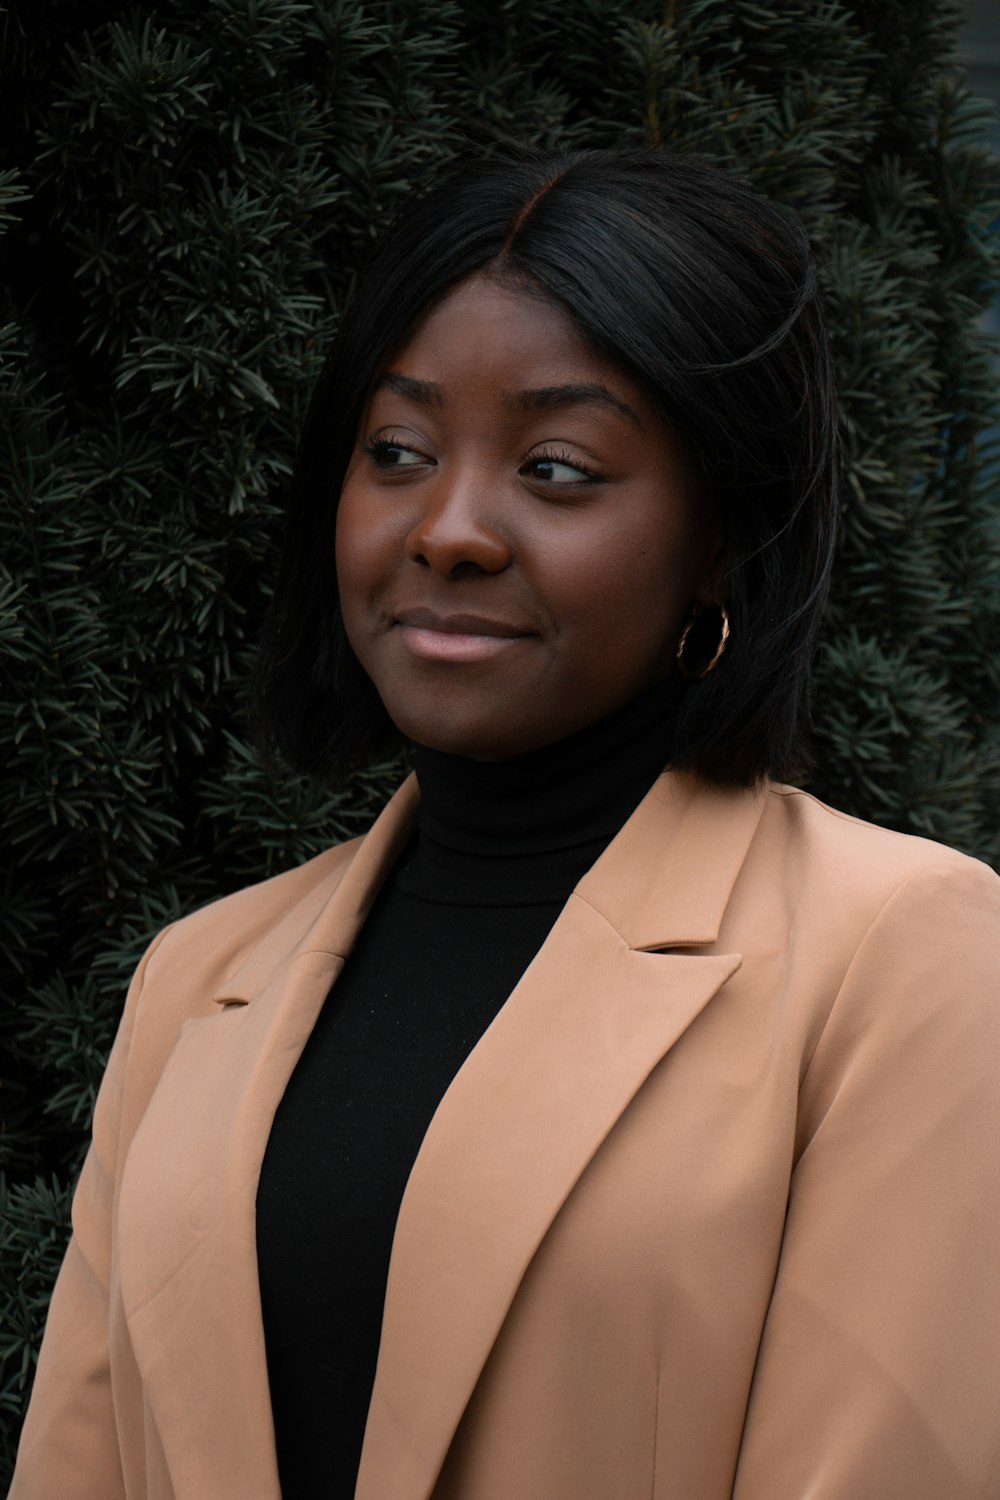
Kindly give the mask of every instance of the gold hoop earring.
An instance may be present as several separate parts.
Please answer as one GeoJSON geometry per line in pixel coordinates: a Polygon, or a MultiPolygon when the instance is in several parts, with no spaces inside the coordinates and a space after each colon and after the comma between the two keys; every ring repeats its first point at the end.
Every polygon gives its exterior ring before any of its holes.
{"type": "Polygon", "coordinates": [[[681,676],[690,681],[696,681],[705,678],[718,664],[726,648],[730,633],[730,625],[728,613],[724,605],[717,605],[721,619],[721,628],[719,640],[714,652],[708,661],[700,670],[696,670],[685,663],[684,652],[693,628],[704,612],[704,605],[695,604],[679,638],[676,653],[676,663],[681,676]]]}

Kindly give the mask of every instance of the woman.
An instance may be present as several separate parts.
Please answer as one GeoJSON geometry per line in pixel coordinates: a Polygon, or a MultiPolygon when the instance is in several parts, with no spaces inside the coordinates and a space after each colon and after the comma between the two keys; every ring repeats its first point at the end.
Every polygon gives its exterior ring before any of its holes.
{"type": "Polygon", "coordinates": [[[835,504],[832,382],[812,268],[800,229],[743,185],[695,162],[652,153],[594,153],[466,168],[408,204],[369,269],[316,394],[298,468],[289,538],[257,686],[267,748],[320,776],[403,737],[417,768],[366,837],[193,915],[156,939],[137,973],[103,1087],[12,1495],[247,1500],[355,1494],[363,1500],[922,1500],[970,1500],[1000,1493],[997,1350],[1000,1346],[997,877],[945,848],[863,825],[774,780],[801,767],[809,667],[831,557],[835,504]]]}

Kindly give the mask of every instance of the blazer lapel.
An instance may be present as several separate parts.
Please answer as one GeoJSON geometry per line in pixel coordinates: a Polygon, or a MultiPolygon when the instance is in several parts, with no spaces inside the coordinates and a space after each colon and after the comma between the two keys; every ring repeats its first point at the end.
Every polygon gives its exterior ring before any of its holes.
{"type": "Polygon", "coordinates": [[[261,1163],[276,1107],[331,985],[385,876],[412,829],[417,799],[412,777],[389,804],[339,880],[323,882],[262,939],[217,994],[214,1012],[185,1022],[132,1142],[123,1175],[118,1221],[121,1296],[131,1340],[176,1491],[228,1500],[279,1496],[257,1272],[254,1205],[261,1163]]]}
{"type": "Polygon", "coordinates": [[[357,1488],[357,1500],[427,1500],[469,1398],[531,1258],[574,1184],[635,1093],[699,1012],[739,966],[740,954],[690,952],[715,942],[725,905],[761,815],[761,801],[746,793],[707,788],[688,776],[664,775],[574,893],[527,972],[450,1086],[427,1132],[404,1195],[393,1246],[378,1367],[357,1488]]]}

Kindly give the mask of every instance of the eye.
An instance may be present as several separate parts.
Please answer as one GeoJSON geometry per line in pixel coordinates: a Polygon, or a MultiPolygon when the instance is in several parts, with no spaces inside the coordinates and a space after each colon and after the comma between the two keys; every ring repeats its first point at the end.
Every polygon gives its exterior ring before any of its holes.
{"type": "Polygon", "coordinates": [[[414,467],[429,462],[425,455],[391,437],[375,436],[368,438],[362,446],[365,452],[378,469],[398,469],[414,467]]]}
{"type": "Polygon", "coordinates": [[[597,481],[599,477],[592,468],[568,453],[554,451],[535,455],[526,461],[521,470],[522,475],[540,480],[545,484],[560,485],[578,485],[597,481]]]}

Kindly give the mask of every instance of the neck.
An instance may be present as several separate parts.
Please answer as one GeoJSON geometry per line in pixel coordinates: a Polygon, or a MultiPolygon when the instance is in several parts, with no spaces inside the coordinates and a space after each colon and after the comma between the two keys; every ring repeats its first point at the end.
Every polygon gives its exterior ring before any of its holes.
{"type": "Polygon", "coordinates": [[[659,684],[604,719],[555,744],[502,761],[478,761],[416,746],[413,759],[422,795],[418,841],[405,862],[402,876],[411,893],[479,903],[484,893],[501,904],[565,896],[622,825],[670,759],[673,719],[671,684],[659,684]]]}

